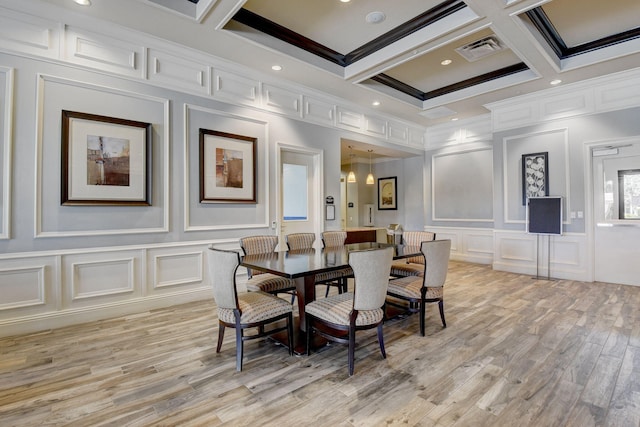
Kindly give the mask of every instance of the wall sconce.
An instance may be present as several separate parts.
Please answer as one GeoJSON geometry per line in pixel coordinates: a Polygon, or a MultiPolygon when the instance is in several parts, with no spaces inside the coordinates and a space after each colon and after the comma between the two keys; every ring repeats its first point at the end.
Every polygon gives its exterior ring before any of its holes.
{"type": "Polygon", "coordinates": [[[370,155],[370,168],[368,176],[367,174],[366,183],[368,185],[373,185],[375,181],[374,178],[374,177],[371,171],[371,158],[373,150],[368,150],[368,151],[370,155]]]}

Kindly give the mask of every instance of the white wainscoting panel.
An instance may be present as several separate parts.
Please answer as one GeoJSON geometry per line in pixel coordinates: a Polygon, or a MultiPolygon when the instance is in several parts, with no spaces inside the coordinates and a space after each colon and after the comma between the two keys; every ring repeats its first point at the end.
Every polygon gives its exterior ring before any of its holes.
{"type": "Polygon", "coordinates": [[[588,264],[587,243],[587,238],[585,234],[578,234],[568,233],[561,236],[536,235],[518,231],[496,230],[494,243],[495,251],[493,268],[497,270],[506,271],[517,273],[562,279],[589,281],[590,273],[588,264]]]}
{"type": "Polygon", "coordinates": [[[2,99],[0,106],[0,113],[2,116],[0,123],[0,150],[2,163],[0,165],[1,176],[0,197],[1,204],[0,209],[0,239],[9,239],[11,234],[11,188],[12,177],[13,119],[14,102],[13,91],[13,80],[14,72],[13,68],[0,66],[0,83],[5,83],[0,89],[0,99],[2,99]]]}
{"type": "Polygon", "coordinates": [[[71,293],[71,300],[73,303],[84,300],[134,292],[136,283],[136,260],[141,258],[137,257],[91,261],[70,262],[66,267],[67,271],[70,275],[69,282],[71,293]]]}
{"type": "Polygon", "coordinates": [[[218,69],[214,69],[213,75],[214,79],[213,95],[214,99],[218,99],[231,102],[237,104],[252,106],[257,107],[259,104],[259,83],[260,82],[218,69]]]}
{"type": "Polygon", "coordinates": [[[398,144],[404,145],[408,144],[409,134],[409,129],[407,125],[397,122],[390,120],[388,123],[388,137],[389,141],[398,144]]]}
{"type": "MultiPolygon", "coordinates": [[[[238,241],[239,236],[211,241],[179,242],[132,247],[111,247],[78,249],[18,254],[0,255],[0,337],[39,331],[140,312],[146,310],[212,298],[211,286],[209,280],[206,252],[211,244],[227,249],[239,250],[238,241]]],[[[238,272],[238,287],[240,292],[246,291],[245,284],[246,269],[240,268],[238,272]]]]}
{"type": "Polygon", "coordinates": [[[151,271],[150,280],[151,287],[150,292],[154,290],[161,290],[165,288],[180,286],[197,284],[200,286],[207,286],[204,282],[204,272],[203,251],[196,251],[187,253],[163,250],[154,250],[149,253],[151,260],[150,267],[151,271]]]}
{"type": "Polygon", "coordinates": [[[451,255],[451,259],[461,261],[471,262],[483,264],[491,264],[493,261],[493,229],[453,227],[442,227],[426,226],[425,231],[435,232],[437,240],[448,239],[452,241],[451,255]]]}
{"type": "Polygon", "coordinates": [[[599,85],[594,88],[595,93],[594,97],[595,107],[597,111],[605,111],[630,108],[640,105],[640,75],[633,75],[629,76],[625,75],[609,82],[605,85],[599,85]]]}
{"type": "Polygon", "coordinates": [[[35,16],[0,8],[0,48],[50,58],[58,58],[61,33],[61,24],[35,16]]]}
{"type": "Polygon", "coordinates": [[[149,49],[148,54],[149,58],[148,63],[148,81],[158,84],[166,84],[190,92],[206,95],[210,94],[211,69],[207,64],[186,59],[181,55],[176,55],[154,49],[149,49]]]}
{"type": "Polygon", "coordinates": [[[144,78],[145,74],[144,47],[128,42],[70,27],[66,29],[65,35],[66,39],[64,58],[70,62],[112,73],[131,77],[144,78]]]}
{"type": "Polygon", "coordinates": [[[364,115],[364,131],[368,134],[381,138],[387,138],[387,122],[386,120],[368,115],[364,115]]]}
{"type": "Polygon", "coordinates": [[[350,130],[354,130],[359,131],[363,129],[364,115],[361,113],[344,109],[345,108],[338,107],[337,110],[336,125],[341,128],[350,130]]]}
{"type": "Polygon", "coordinates": [[[636,107],[640,105],[640,69],[636,68],[613,75],[596,78],[561,87],[557,87],[486,105],[492,112],[493,130],[494,132],[537,124],[541,122],[570,117],[636,107]]]}
{"type": "Polygon", "coordinates": [[[331,102],[322,100],[312,97],[304,96],[304,101],[303,117],[308,120],[316,123],[328,126],[334,126],[335,112],[335,104],[331,102]]]}
{"type": "MultiPolygon", "coordinates": [[[[25,257],[11,257],[0,259],[0,332],[2,329],[4,320],[16,317],[57,311],[59,296],[58,288],[59,269],[59,258],[54,256],[35,256],[25,257]]],[[[4,335],[1,331],[0,335],[4,335]]]]}
{"type": "Polygon", "coordinates": [[[594,110],[593,103],[593,92],[584,90],[558,96],[545,98],[541,103],[541,120],[551,120],[578,115],[587,114],[594,110]]]}
{"type": "Polygon", "coordinates": [[[413,147],[425,150],[425,132],[423,129],[413,128],[410,127],[409,130],[408,140],[408,144],[413,147]]]}
{"type": "Polygon", "coordinates": [[[0,310],[6,310],[45,304],[45,266],[35,266],[12,269],[0,269],[0,291],[5,297],[0,304],[0,310]]]}
{"type": "Polygon", "coordinates": [[[283,88],[268,84],[262,84],[262,100],[264,108],[270,111],[294,117],[301,118],[302,116],[302,95],[300,94],[283,88]]]}

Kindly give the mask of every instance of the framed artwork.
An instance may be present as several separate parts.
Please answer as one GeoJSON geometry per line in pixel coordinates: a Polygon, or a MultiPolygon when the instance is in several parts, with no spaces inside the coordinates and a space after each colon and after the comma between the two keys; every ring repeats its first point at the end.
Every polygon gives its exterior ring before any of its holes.
{"type": "Polygon", "coordinates": [[[388,177],[386,178],[378,178],[378,210],[397,210],[397,177],[388,177]]]}
{"type": "Polygon", "coordinates": [[[62,110],[62,150],[61,205],[151,205],[151,167],[152,145],[152,124],[85,113],[62,110]]]}
{"type": "Polygon", "coordinates": [[[256,166],[257,138],[204,129],[199,129],[200,150],[200,203],[256,203],[256,166]]]}
{"type": "Polygon", "coordinates": [[[548,162],[548,152],[542,152],[540,153],[526,154],[522,155],[522,205],[526,207],[527,198],[532,197],[543,197],[549,195],[548,162]]]}

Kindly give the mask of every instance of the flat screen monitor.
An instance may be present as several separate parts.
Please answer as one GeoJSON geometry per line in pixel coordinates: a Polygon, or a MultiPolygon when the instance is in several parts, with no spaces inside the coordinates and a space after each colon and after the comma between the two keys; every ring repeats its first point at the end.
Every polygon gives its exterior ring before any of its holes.
{"type": "Polygon", "coordinates": [[[562,235],[562,197],[558,196],[548,196],[546,197],[531,197],[527,199],[527,232],[534,234],[562,235]]]}

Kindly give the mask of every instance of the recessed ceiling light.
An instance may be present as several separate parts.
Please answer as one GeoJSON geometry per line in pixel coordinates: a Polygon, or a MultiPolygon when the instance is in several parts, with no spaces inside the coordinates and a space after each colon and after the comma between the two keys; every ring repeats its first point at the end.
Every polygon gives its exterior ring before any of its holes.
{"type": "Polygon", "coordinates": [[[384,21],[386,19],[386,15],[382,12],[376,11],[375,12],[371,12],[367,14],[365,19],[367,23],[373,24],[377,24],[384,21]]]}
{"type": "Polygon", "coordinates": [[[350,0],[340,0],[341,2],[346,3],[350,2],[350,0]]]}
{"type": "Polygon", "coordinates": [[[458,119],[459,118],[455,117],[450,120],[452,121],[457,121],[458,119]]]}
{"type": "Polygon", "coordinates": [[[73,0],[78,4],[83,6],[87,6],[91,5],[91,1],[89,0],[73,0]]]}
{"type": "Polygon", "coordinates": [[[551,83],[549,84],[553,85],[557,85],[561,83],[563,81],[559,79],[555,79],[549,82],[551,83]]]}
{"type": "Polygon", "coordinates": [[[284,68],[282,66],[278,65],[273,65],[271,68],[272,70],[276,71],[280,71],[284,68]]]}
{"type": "Polygon", "coordinates": [[[376,100],[372,102],[372,105],[374,106],[378,106],[382,103],[380,101],[376,100]]]}
{"type": "Polygon", "coordinates": [[[442,61],[441,60],[441,65],[446,66],[446,65],[450,65],[453,61],[450,59],[446,59],[442,61]]]}

